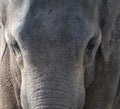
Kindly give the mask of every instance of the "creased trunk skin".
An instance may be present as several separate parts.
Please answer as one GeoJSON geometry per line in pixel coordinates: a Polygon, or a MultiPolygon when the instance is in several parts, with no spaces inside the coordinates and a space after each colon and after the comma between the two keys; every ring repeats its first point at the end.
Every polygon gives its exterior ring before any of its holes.
{"type": "Polygon", "coordinates": [[[21,93],[22,105],[24,109],[82,109],[84,102],[84,88],[82,83],[73,81],[71,79],[71,81],[62,75],[58,74],[56,75],[55,73],[54,75],[52,74],[47,73],[42,75],[43,76],[38,75],[38,71],[34,71],[33,74],[28,73],[30,74],[28,75],[25,71],[24,74],[22,76],[22,86],[21,93]]]}

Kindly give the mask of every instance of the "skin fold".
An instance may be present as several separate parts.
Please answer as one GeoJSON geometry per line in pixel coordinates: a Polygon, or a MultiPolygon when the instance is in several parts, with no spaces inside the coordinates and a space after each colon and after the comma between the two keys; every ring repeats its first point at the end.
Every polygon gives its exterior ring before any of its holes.
{"type": "Polygon", "coordinates": [[[120,32],[120,4],[119,0],[0,0],[0,109],[119,109],[120,101],[120,32]]]}

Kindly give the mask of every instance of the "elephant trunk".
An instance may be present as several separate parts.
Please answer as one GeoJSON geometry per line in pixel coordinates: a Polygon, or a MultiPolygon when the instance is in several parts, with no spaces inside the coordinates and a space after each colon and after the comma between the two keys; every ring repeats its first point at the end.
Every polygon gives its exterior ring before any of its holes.
{"type": "Polygon", "coordinates": [[[73,109],[71,108],[78,109],[78,103],[80,107],[82,107],[84,100],[84,91],[82,87],[81,89],[81,84],[77,82],[70,80],[64,76],[59,74],[54,75],[52,74],[45,74],[42,76],[38,75],[36,77],[34,72],[34,76],[28,75],[23,77],[27,77],[28,78],[23,78],[22,83],[23,84],[21,97],[22,97],[22,105],[26,107],[23,108],[27,109],[25,108],[34,109],[73,109]],[[27,107],[26,104],[24,101],[27,101],[27,107]]]}
{"type": "Polygon", "coordinates": [[[30,92],[28,96],[28,100],[31,104],[32,105],[32,109],[46,108],[50,108],[53,109],[51,108],[61,109],[59,108],[64,109],[69,109],[70,103],[72,101],[70,101],[72,97],[71,89],[68,87],[70,86],[65,84],[67,83],[64,83],[56,81],[44,81],[38,84],[36,84],[37,86],[36,88],[34,84],[34,86],[30,92]],[[69,88],[71,90],[66,90],[69,88]],[[62,87],[64,88],[59,88],[62,87]]]}

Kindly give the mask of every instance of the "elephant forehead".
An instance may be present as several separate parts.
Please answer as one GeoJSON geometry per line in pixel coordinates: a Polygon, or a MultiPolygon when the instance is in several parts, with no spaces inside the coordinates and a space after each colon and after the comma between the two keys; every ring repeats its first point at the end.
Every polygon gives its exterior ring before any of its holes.
{"type": "MultiPolygon", "coordinates": [[[[27,0],[25,1],[23,0],[23,6],[15,8],[16,9],[13,14],[11,9],[11,17],[9,17],[9,29],[11,33],[17,40],[17,41],[24,45],[29,46],[36,43],[37,42],[40,44],[50,42],[50,41],[53,42],[65,41],[70,42],[68,41],[83,43],[87,40],[89,40],[92,35],[93,37],[93,31],[91,31],[91,28],[88,22],[88,21],[84,15],[83,11],[81,4],[81,0],[77,0],[75,1],[71,0],[68,2],[69,1],[59,0],[52,0],[54,1],[46,0],[36,0],[38,1],[27,0]]],[[[19,3],[20,1],[18,2],[14,0],[15,4],[19,3]]]]}
{"type": "Polygon", "coordinates": [[[19,38],[20,38],[24,41],[28,41],[25,39],[29,38],[34,39],[34,38],[38,38],[41,39],[45,37],[50,38],[54,40],[56,40],[62,37],[69,36],[69,39],[71,36],[71,38],[75,37],[77,38],[81,38],[81,40],[82,40],[87,37],[89,33],[90,35],[90,30],[88,29],[90,29],[87,23],[87,21],[86,23],[82,17],[78,14],[74,15],[70,14],[72,15],[62,15],[59,13],[51,15],[47,16],[49,15],[43,15],[45,14],[38,16],[34,17],[30,16],[28,16],[28,19],[27,17],[24,23],[24,26],[22,27],[20,32],[19,34],[19,38]]]}

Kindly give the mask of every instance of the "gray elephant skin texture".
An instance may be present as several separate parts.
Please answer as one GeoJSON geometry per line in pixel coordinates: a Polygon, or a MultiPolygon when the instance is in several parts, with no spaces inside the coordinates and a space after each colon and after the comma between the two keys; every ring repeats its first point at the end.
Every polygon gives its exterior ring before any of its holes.
{"type": "Polygon", "coordinates": [[[0,109],[120,109],[120,0],[0,0],[0,109]]]}

